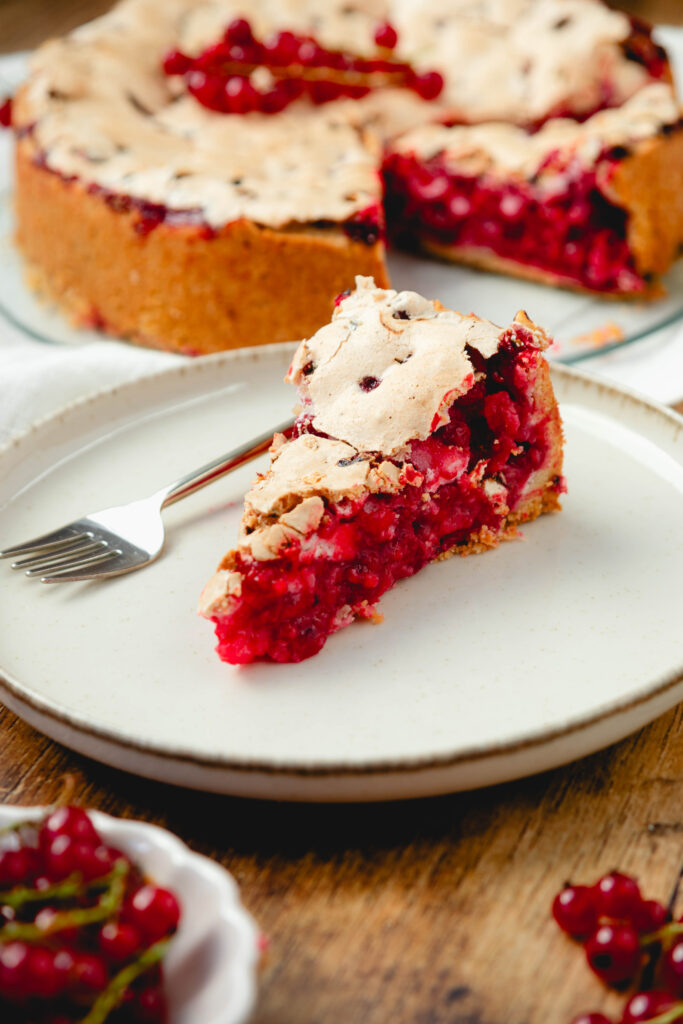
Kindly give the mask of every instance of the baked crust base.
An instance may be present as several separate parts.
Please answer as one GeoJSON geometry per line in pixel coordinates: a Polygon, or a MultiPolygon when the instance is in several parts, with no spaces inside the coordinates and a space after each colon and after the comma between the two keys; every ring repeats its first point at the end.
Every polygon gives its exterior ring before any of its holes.
{"type": "Polygon", "coordinates": [[[637,293],[598,292],[584,287],[570,278],[563,277],[545,269],[522,263],[501,256],[488,249],[469,246],[448,246],[424,240],[420,245],[425,252],[437,257],[485,271],[494,272],[564,289],[609,300],[648,300],[662,297],[666,291],[658,280],[649,281],[645,290],[637,293]]]}
{"type": "Polygon", "coordinates": [[[161,224],[144,236],[134,229],[140,215],[133,210],[115,211],[101,195],[91,193],[78,181],[68,181],[35,163],[30,140],[22,140],[16,146],[16,200],[17,242],[27,262],[29,284],[59,305],[76,324],[98,328],[148,346],[194,355],[310,336],[329,319],[335,295],[353,286],[356,273],[374,277],[380,287],[388,285],[382,242],[369,245],[349,239],[341,229],[317,229],[304,226],[275,230],[242,220],[229,224],[209,238],[203,226],[161,224]]]}
{"type": "Polygon", "coordinates": [[[643,141],[636,147],[631,155],[620,161],[604,191],[613,202],[629,212],[628,241],[634,257],[637,270],[642,274],[663,274],[677,257],[683,245],[683,126],[679,126],[672,134],[643,141]]]}

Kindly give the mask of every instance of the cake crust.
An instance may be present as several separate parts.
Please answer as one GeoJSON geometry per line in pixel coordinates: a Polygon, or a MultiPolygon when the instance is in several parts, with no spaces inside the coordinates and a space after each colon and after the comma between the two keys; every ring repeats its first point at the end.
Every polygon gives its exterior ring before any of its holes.
{"type": "Polygon", "coordinates": [[[229,348],[291,340],[314,333],[329,317],[335,295],[351,286],[359,271],[387,284],[382,241],[370,245],[347,238],[340,229],[319,230],[303,225],[285,231],[260,227],[245,219],[229,224],[208,237],[203,225],[160,224],[146,235],[135,230],[140,215],[133,210],[113,210],[102,196],[88,191],[79,180],[68,182],[36,163],[28,140],[22,140],[16,148],[16,180],[17,242],[26,259],[33,285],[62,306],[74,322],[131,338],[147,345],[188,354],[205,354],[229,348]]]}

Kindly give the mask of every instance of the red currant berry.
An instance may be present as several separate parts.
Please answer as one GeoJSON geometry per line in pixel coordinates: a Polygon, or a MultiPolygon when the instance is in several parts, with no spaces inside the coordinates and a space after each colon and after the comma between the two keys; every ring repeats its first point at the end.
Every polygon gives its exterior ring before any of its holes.
{"type": "Polygon", "coordinates": [[[156,942],[176,930],[180,917],[180,908],[174,894],[167,890],[151,885],[144,885],[134,893],[126,908],[126,917],[143,935],[150,942],[156,942]]]}
{"type": "Polygon", "coordinates": [[[27,847],[16,850],[8,850],[0,853],[0,889],[10,888],[20,884],[28,884],[32,882],[41,870],[40,856],[37,850],[27,847]]]}
{"type": "Polygon", "coordinates": [[[100,839],[88,815],[81,807],[64,807],[56,810],[49,815],[40,829],[39,838],[41,846],[48,846],[55,837],[61,835],[66,835],[72,838],[93,844],[99,844],[100,839]]]}
{"type": "Polygon", "coordinates": [[[632,878],[618,872],[611,872],[600,879],[595,886],[597,908],[600,915],[620,920],[632,920],[640,908],[642,899],[637,882],[632,878]]]}
{"type": "Polygon", "coordinates": [[[101,950],[111,963],[121,963],[132,958],[140,950],[142,943],[138,930],[131,924],[120,921],[110,921],[103,925],[99,933],[99,945],[101,950]]]}
{"type": "Polygon", "coordinates": [[[74,952],[73,961],[70,973],[70,987],[79,992],[100,992],[107,986],[108,980],[107,970],[103,959],[98,955],[81,952],[74,952]]]}
{"type": "Polygon", "coordinates": [[[675,1004],[675,999],[670,993],[656,990],[637,993],[630,999],[625,1008],[620,1024],[644,1024],[670,1008],[675,1004]]]}
{"type": "Polygon", "coordinates": [[[292,101],[291,93],[288,87],[288,83],[284,81],[280,81],[275,83],[271,90],[261,95],[260,100],[260,108],[263,113],[272,114],[278,113],[287,107],[292,101]]]}
{"type": "Polygon", "coordinates": [[[297,55],[301,40],[291,32],[284,31],[279,33],[269,40],[264,45],[264,60],[267,66],[287,66],[294,62],[297,55]]]}
{"type": "Polygon", "coordinates": [[[313,40],[309,39],[305,39],[299,44],[296,56],[297,62],[303,65],[312,67],[325,65],[326,56],[325,51],[313,40]]]}
{"type": "Polygon", "coordinates": [[[210,109],[218,111],[222,110],[222,105],[224,82],[219,75],[210,75],[201,70],[193,70],[187,74],[187,84],[189,92],[197,99],[200,104],[210,109]]]}
{"type": "Polygon", "coordinates": [[[602,925],[587,941],[585,948],[588,964],[597,976],[607,984],[618,985],[633,978],[638,970],[641,956],[637,932],[631,925],[602,925]]]}
{"type": "Polygon", "coordinates": [[[137,997],[134,1007],[135,1020],[143,1024],[161,1024],[166,1020],[167,1010],[167,1005],[164,993],[160,985],[155,985],[142,990],[137,997]]]}
{"type": "Polygon", "coordinates": [[[632,921],[634,926],[641,935],[657,931],[667,923],[669,916],[666,907],[656,900],[643,900],[633,916],[632,921]]]}
{"type": "Polygon", "coordinates": [[[211,73],[219,71],[221,63],[230,59],[230,48],[226,44],[221,42],[210,46],[202,52],[200,56],[195,59],[187,70],[194,69],[211,73]]]}
{"type": "Polygon", "coordinates": [[[230,23],[224,34],[224,38],[227,43],[231,45],[247,46],[254,42],[254,38],[250,23],[245,18],[237,18],[230,23]]]}
{"type": "Polygon", "coordinates": [[[594,929],[597,921],[597,913],[594,890],[587,886],[567,886],[556,896],[552,906],[553,916],[561,929],[571,936],[578,937],[589,935],[594,929]]]}
{"type": "Polygon", "coordinates": [[[44,862],[46,875],[53,881],[62,881],[76,870],[76,860],[75,851],[78,844],[67,834],[59,834],[52,839],[44,852],[44,862]]]}
{"type": "Polygon", "coordinates": [[[662,979],[667,989],[678,997],[683,999],[683,939],[680,939],[672,945],[662,957],[661,966],[662,979]]]}
{"type": "Polygon", "coordinates": [[[582,1014],[572,1020],[571,1024],[612,1024],[612,1021],[603,1014],[599,1012],[592,1012],[588,1013],[582,1014]]]}
{"type": "Polygon", "coordinates": [[[22,942],[12,942],[0,946],[0,992],[5,997],[11,999],[20,999],[25,997],[29,994],[27,986],[29,975],[28,967],[30,952],[30,947],[22,942]]]}
{"type": "Polygon", "coordinates": [[[426,100],[433,100],[442,92],[444,85],[444,80],[441,74],[437,72],[429,72],[413,77],[410,83],[411,88],[422,98],[426,100]]]}
{"type": "Polygon", "coordinates": [[[250,83],[249,79],[241,76],[232,76],[226,80],[224,88],[224,109],[228,112],[242,114],[250,112],[257,109],[259,105],[259,94],[250,83]]]}
{"type": "Polygon", "coordinates": [[[390,23],[387,22],[380,25],[377,29],[374,36],[375,42],[379,47],[390,49],[394,49],[398,41],[398,35],[395,29],[390,23]]]}
{"type": "Polygon", "coordinates": [[[66,985],[67,979],[62,971],[55,965],[55,956],[52,951],[37,946],[31,948],[28,959],[27,968],[27,986],[32,997],[44,999],[53,998],[62,992],[66,985]]]}
{"type": "Polygon", "coordinates": [[[7,128],[11,126],[12,122],[12,98],[8,98],[1,102],[0,103],[0,126],[7,128]]]}
{"type": "Polygon", "coordinates": [[[107,874],[113,869],[115,859],[111,850],[103,844],[94,847],[83,843],[74,843],[72,854],[76,871],[80,872],[87,882],[107,874]]]}
{"type": "Polygon", "coordinates": [[[309,93],[314,104],[319,105],[338,99],[343,93],[343,86],[332,82],[312,82],[309,87],[309,93]]]}
{"type": "Polygon", "coordinates": [[[162,66],[166,75],[181,75],[186,73],[192,67],[192,59],[178,50],[171,50],[164,56],[162,66]]]}

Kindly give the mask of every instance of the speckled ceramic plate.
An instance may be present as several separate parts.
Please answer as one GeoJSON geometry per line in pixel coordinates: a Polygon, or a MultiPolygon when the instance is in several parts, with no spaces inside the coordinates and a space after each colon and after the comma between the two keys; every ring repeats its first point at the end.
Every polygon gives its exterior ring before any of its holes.
{"type": "MultiPolygon", "coordinates": [[[[667,296],[655,302],[619,301],[566,291],[504,276],[390,251],[388,259],[390,275],[394,288],[415,290],[425,295],[436,296],[446,305],[466,313],[473,311],[497,323],[508,323],[520,307],[526,310],[554,336],[555,345],[549,357],[567,363],[579,362],[645,339],[683,319],[683,258],[664,278],[667,296]]],[[[45,343],[79,345],[97,341],[101,336],[96,331],[75,329],[54,306],[39,301],[24,283],[22,262],[12,240],[13,229],[11,210],[12,179],[10,134],[0,132],[0,322],[28,337],[45,343]]],[[[12,89],[25,75],[25,57],[19,53],[0,58],[0,95],[12,89]]],[[[667,47],[680,80],[683,75],[683,28],[659,28],[656,36],[667,47]]]]}
{"type": "MultiPolygon", "coordinates": [[[[556,367],[554,379],[566,427],[566,474],[570,485],[563,512],[526,526],[523,538],[484,555],[433,564],[382,598],[383,624],[357,623],[333,636],[319,655],[301,665],[229,667],[215,657],[213,630],[195,611],[201,587],[236,536],[243,495],[255,471],[249,466],[166,511],[168,546],[159,561],[144,570],[103,583],[44,585],[0,567],[0,694],[6,704],[44,732],[83,753],[133,772],[188,786],[258,797],[335,800],[399,798],[485,785],[558,765],[607,745],[662,713],[683,697],[683,632],[680,627],[680,581],[683,576],[683,421],[671,413],[573,371],[556,367]]],[[[292,348],[275,347],[209,357],[80,402],[35,427],[0,454],[0,547],[20,541],[91,510],[135,498],[288,416],[292,390],[281,382],[292,348]]]]}
{"type": "MultiPolygon", "coordinates": [[[[115,818],[94,810],[91,815],[94,824],[105,840],[134,859],[157,884],[169,887],[178,895],[182,909],[181,922],[164,962],[169,1011],[169,1024],[245,1024],[253,1009],[256,993],[256,973],[259,956],[257,927],[240,902],[238,887],[230,874],[216,862],[195,853],[170,832],[144,822],[115,818]]],[[[44,808],[0,805],[0,829],[23,820],[39,819],[44,813],[44,808]]]]}

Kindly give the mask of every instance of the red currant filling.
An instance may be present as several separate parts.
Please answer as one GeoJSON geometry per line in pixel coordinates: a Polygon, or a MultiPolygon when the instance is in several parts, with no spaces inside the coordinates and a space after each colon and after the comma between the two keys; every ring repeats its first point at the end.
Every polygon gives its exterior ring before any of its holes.
{"type": "Polygon", "coordinates": [[[0,126],[8,128],[12,126],[12,101],[11,97],[9,97],[0,102],[0,126]]]}
{"type": "MultiPolygon", "coordinates": [[[[372,494],[358,501],[329,505],[313,541],[292,544],[276,559],[262,562],[238,553],[235,568],[243,574],[240,602],[228,615],[215,617],[219,656],[230,663],[246,663],[259,659],[296,663],[319,652],[329,634],[349,622],[354,615],[370,617],[380,596],[399,580],[413,574],[438,555],[466,542],[474,530],[498,531],[506,511],[468,474],[485,462],[487,477],[496,477],[507,489],[506,503],[513,512],[528,480],[546,461],[549,449],[548,417],[539,416],[532,395],[541,354],[529,344],[518,348],[507,339],[498,353],[486,362],[476,351],[469,352],[474,366],[487,374],[450,407],[449,422],[424,441],[413,441],[407,458],[417,472],[406,470],[414,481],[395,494],[372,494]]],[[[310,431],[310,421],[303,416],[296,425],[299,433],[310,431]]],[[[374,378],[364,378],[358,385],[368,391],[378,385],[374,378]]],[[[563,483],[554,481],[559,492],[563,483]]]]}
{"type": "MultiPolygon", "coordinates": [[[[552,174],[552,188],[531,181],[503,183],[488,175],[470,176],[451,171],[440,155],[422,163],[414,154],[388,154],[383,167],[387,221],[392,228],[392,240],[405,247],[414,247],[421,241],[447,247],[463,247],[486,252],[549,272],[566,282],[604,293],[635,293],[646,289],[646,279],[637,272],[626,235],[627,212],[607,201],[597,182],[606,180],[617,164],[616,155],[606,154],[593,170],[586,170],[577,163],[554,169],[562,173],[552,174]]],[[[559,159],[559,154],[550,155],[544,169],[559,159]]]]}
{"type": "Polygon", "coordinates": [[[324,48],[313,37],[282,31],[263,41],[256,40],[248,21],[239,17],[228,26],[221,41],[210,46],[194,59],[176,49],[167,53],[162,64],[165,75],[183,77],[189,92],[206,108],[222,113],[243,114],[255,111],[272,115],[283,110],[296,100],[303,97],[318,105],[345,97],[359,99],[376,89],[391,86],[408,88],[427,100],[435,99],[443,89],[443,77],[437,72],[419,73],[408,63],[395,60],[390,54],[398,41],[396,30],[388,23],[379,25],[374,35],[379,55],[368,58],[324,48]],[[258,69],[266,69],[270,75],[270,85],[259,89],[252,83],[251,74],[258,69]]]}
{"type": "Polygon", "coordinates": [[[40,823],[27,822],[0,832],[0,999],[2,1024],[137,1024],[165,1024],[167,1013],[161,966],[168,939],[178,927],[180,912],[175,895],[148,882],[128,858],[102,841],[85,810],[66,806],[51,813],[40,823]]]}

